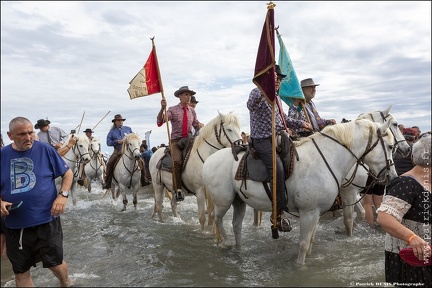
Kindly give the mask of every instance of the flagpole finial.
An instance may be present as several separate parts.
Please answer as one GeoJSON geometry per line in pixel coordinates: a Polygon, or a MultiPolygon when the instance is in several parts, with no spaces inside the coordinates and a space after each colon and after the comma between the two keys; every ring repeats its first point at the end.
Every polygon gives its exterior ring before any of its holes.
{"type": "Polygon", "coordinates": [[[267,3],[267,9],[275,9],[273,8],[277,5],[275,4],[274,3],[270,1],[271,2],[267,3]]]}

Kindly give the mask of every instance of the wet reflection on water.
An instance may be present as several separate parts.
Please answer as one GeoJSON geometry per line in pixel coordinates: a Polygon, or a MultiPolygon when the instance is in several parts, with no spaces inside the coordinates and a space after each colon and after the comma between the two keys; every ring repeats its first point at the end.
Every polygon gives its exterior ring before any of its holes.
{"type": "MultiPolygon", "coordinates": [[[[364,286],[359,284],[384,282],[384,232],[380,230],[370,230],[364,221],[355,227],[354,236],[349,238],[343,234],[335,233],[343,223],[340,217],[334,218],[328,213],[322,217],[317,232],[312,254],[306,257],[306,265],[300,266],[295,263],[298,251],[299,225],[297,219],[293,218],[294,229],[288,233],[280,233],[277,240],[272,239],[269,218],[271,213],[264,213],[262,227],[254,227],[252,209],[248,208],[243,227],[243,246],[240,251],[230,248],[223,248],[217,245],[211,227],[206,227],[206,232],[201,232],[198,221],[196,200],[194,196],[188,197],[177,206],[181,219],[173,218],[168,200],[164,202],[165,223],[158,222],[157,217],[150,219],[153,209],[153,191],[150,185],[139,191],[137,211],[129,204],[126,212],[120,212],[122,205],[120,200],[113,204],[110,195],[103,198],[103,191],[95,184],[91,194],[84,190],[80,191],[77,206],[72,206],[71,199],[66,212],[62,217],[64,233],[65,261],[69,264],[71,276],[77,286],[97,287],[138,286],[150,287],[159,286],[182,286],[186,287],[209,286],[237,287],[242,286],[283,286],[287,287],[310,286],[331,287],[364,286]]],[[[39,263],[37,267],[31,269],[35,286],[58,286],[57,279],[39,263]]],[[[2,258],[2,287],[14,287],[13,274],[7,259],[2,258]]],[[[232,238],[231,211],[224,218],[227,230],[232,238]]],[[[129,202],[133,196],[129,195],[129,202]]]]}

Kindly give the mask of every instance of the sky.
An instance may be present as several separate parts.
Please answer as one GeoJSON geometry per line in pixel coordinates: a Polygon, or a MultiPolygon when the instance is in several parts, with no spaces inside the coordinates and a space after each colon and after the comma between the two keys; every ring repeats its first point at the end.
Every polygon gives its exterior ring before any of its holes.
{"type": "MultiPolygon", "coordinates": [[[[106,146],[106,137],[115,114],[120,114],[127,120],[123,123],[145,140],[145,132],[151,130],[150,147],[168,143],[167,126],[157,127],[156,120],[163,95],[171,107],[180,101],[173,94],[183,85],[196,92],[198,120],[203,123],[209,122],[220,113],[225,114],[232,112],[239,117],[242,131],[249,132],[249,115],[246,104],[250,92],[255,86],[252,81],[260,37],[269,1],[107,1],[86,2],[68,1],[26,2],[1,1],[1,133],[6,144],[10,143],[7,133],[9,121],[18,116],[25,116],[35,124],[38,119],[49,119],[52,126],[60,127],[68,133],[80,125],[80,133],[87,128],[94,128],[94,135],[100,139],[103,150],[111,154],[114,148],[106,146]],[[128,94],[129,82],[144,65],[152,48],[152,36],[156,49],[164,92],[131,100],[128,94]]],[[[322,118],[334,119],[339,123],[344,118],[352,120],[362,113],[386,109],[392,104],[391,114],[406,127],[419,126],[422,132],[431,131],[431,1],[349,1],[345,2],[273,1],[275,23],[287,49],[298,79],[312,78],[318,85],[314,102],[322,118]]],[[[279,46],[276,38],[276,60],[279,52],[279,46]]],[[[286,112],[289,106],[282,106],[286,112]]]]}

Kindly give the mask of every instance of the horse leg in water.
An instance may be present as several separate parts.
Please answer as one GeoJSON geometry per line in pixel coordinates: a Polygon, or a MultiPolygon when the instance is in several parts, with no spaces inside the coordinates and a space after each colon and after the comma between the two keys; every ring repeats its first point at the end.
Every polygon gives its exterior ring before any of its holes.
{"type": "Polygon", "coordinates": [[[153,213],[151,217],[152,219],[156,214],[157,212],[159,219],[159,220],[162,224],[164,222],[162,212],[163,206],[163,202],[165,195],[165,188],[162,183],[159,183],[159,180],[155,180],[159,177],[153,176],[152,178],[154,193],[154,206],[153,213]]]}
{"type": "MultiPolygon", "coordinates": [[[[209,215],[211,215],[211,214],[214,210],[214,205],[210,195],[206,189],[204,187],[206,202],[207,207],[206,212],[209,215]]],[[[213,218],[210,216],[208,218],[208,226],[212,226],[214,224],[213,222],[213,218]]]]}
{"type": "Polygon", "coordinates": [[[87,175],[86,177],[85,184],[87,181],[87,189],[90,194],[91,192],[91,187],[92,189],[91,184],[91,180],[87,175]]]}
{"type": "Polygon", "coordinates": [[[355,220],[358,223],[364,220],[365,218],[365,211],[363,205],[359,202],[357,202],[354,207],[354,211],[355,210],[357,214],[355,220]]]}
{"type": "Polygon", "coordinates": [[[123,203],[123,207],[122,211],[126,211],[126,206],[127,208],[128,201],[125,189],[122,189],[122,190],[121,194],[122,192],[123,203]]]}
{"type": "Polygon", "coordinates": [[[262,221],[262,211],[260,210],[254,209],[254,220],[253,225],[257,227],[261,225],[262,221]]]}
{"type": "Polygon", "coordinates": [[[234,209],[233,214],[233,218],[232,222],[235,239],[236,247],[238,250],[241,246],[241,241],[242,225],[246,210],[246,203],[242,201],[235,198],[233,204],[232,204],[234,209]]]}
{"type": "Polygon", "coordinates": [[[133,199],[134,209],[137,209],[138,199],[137,201],[138,187],[134,187],[133,195],[133,199]]]}
{"type": "Polygon", "coordinates": [[[314,211],[310,211],[304,212],[300,209],[300,229],[299,248],[299,252],[297,260],[297,264],[304,264],[305,260],[306,254],[311,253],[311,248],[314,235],[319,219],[319,210],[314,211]]]}
{"type": "Polygon", "coordinates": [[[220,237],[223,245],[227,247],[232,246],[232,242],[228,239],[227,234],[223,225],[223,218],[227,212],[230,208],[231,204],[230,201],[227,201],[222,204],[218,205],[216,202],[214,206],[214,210],[211,214],[211,218],[212,216],[214,224],[216,227],[216,235],[220,237]]]}
{"type": "Polygon", "coordinates": [[[197,202],[198,210],[198,217],[201,229],[201,231],[204,231],[206,218],[205,214],[206,198],[206,193],[203,186],[201,186],[196,189],[197,202]]]}
{"type": "Polygon", "coordinates": [[[342,201],[346,204],[347,204],[343,209],[343,219],[344,223],[345,231],[348,236],[352,236],[353,232],[353,226],[354,218],[353,220],[354,205],[352,205],[356,202],[357,196],[357,191],[358,189],[352,185],[349,185],[349,186],[340,190],[342,201]]]}
{"type": "Polygon", "coordinates": [[[315,242],[316,231],[318,226],[318,223],[314,226],[310,242],[310,245],[308,251],[307,250],[307,255],[311,255],[312,251],[312,247],[314,242],[315,242]]]}
{"type": "Polygon", "coordinates": [[[118,184],[115,184],[113,182],[110,189],[112,194],[112,198],[114,201],[118,201],[117,200],[121,192],[120,187],[118,184]]]}
{"type": "Polygon", "coordinates": [[[173,217],[178,217],[177,210],[177,202],[175,198],[176,197],[172,197],[171,202],[171,206],[173,217]]]}
{"type": "Polygon", "coordinates": [[[77,201],[76,188],[75,190],[76,186],[76,181],[75,177],[74,177],[71,187],[70,191],[71,193],[73,205],[76,205],[77,201]]]}

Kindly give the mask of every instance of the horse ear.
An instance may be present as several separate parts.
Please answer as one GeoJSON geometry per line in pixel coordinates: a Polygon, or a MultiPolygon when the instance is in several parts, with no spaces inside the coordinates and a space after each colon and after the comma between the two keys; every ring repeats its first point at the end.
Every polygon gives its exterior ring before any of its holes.
{"type": "Polygon", "coordinates": [[[382,124],[377,124],[378,126],[379,131],[380,129],[381,134],[384,134],[389,127],[390,127],[391,123],[391,121],[386,121],[382,124]]]}
{"type": "Polygon", "coordinates": [[[389,115],[390,111],[392,107],[392,104],[390,104],[390,105],[387,109],[383,111],[383,113],[385,116],[389,115]]]}

